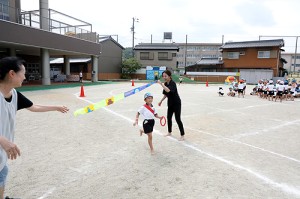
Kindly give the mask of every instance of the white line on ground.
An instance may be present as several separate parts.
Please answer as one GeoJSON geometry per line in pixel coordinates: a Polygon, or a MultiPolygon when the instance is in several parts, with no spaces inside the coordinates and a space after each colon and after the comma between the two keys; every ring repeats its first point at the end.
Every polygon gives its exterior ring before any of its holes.
{"type": "MultiPolygon", "coordinates": [[[[206,152],[205,152],[195,146],[192,145],[185,142],[178,141],[174,138],[168,136],[167,138],[171,140],[176,141],[184,146],[199,152],[212,158],[218,160],[231,166],[245,171],[266,183],[274,187],[276,187],[280,189],[286,193],[291,194],[298,196],[300,196],[300,190],[292,186],[286,185],[288,184],[278,183],[270,179],[269,178],[254,171],[249,168],[241,166],[242,165],[236,164],[219,156],[206,152]]],[[[234,140],[221,136],[220,136],[205,132],[190,128],[188,128],[188,129],[196,131],[210,135],[215,137],[219,137],[226,140],[236,143],[244,145],[257,149],[276,155],[282,157],[292,160],[296,162],[300,163],[300,161],[296,159],[280,154],[258,147],[249,144],[234,140]]],[[[133,124],[133,120],[127,117],[109,109],[105,107],[103,109],[115,115],[124,119],[133,124]]],[[[89,100],[82,98],[81,98],[74,94],[76,97],[80,99],[89,103],[94,103],[89,100]]],[[[154,133],[161,135],[163,134],[156,130],[154,130],[154,133]]],[[[52,193],[54,188],[53,188],[46,193],[52,193]]],[[[42,199],[44,198],[40,198],[38,199],[42,199]]]]}
{"type": "MultiPolygon", "coordinates": [[[[292,186],[286,185],[288,184],[278,183],[276,182],[263,175],[260,174],[250,169],[251,168],[244,167],[238,164],[236,164],[223,158],[216,155],[210,154],[212,153],[205,152],[198,148],[192,145],[185,142],[179,141],[178,142],[175,138],[168,136],[166,137],[174,141],[176,141],[189,148],[199,152],[212,158],[218,160],[231,166],[245,171],[253,175],[257,178],[272,186],[279,188],[283,191],[287,193],[292,194],[298,196],[300,196],[300,190],[292,186]]],[[[107,111],[130,122],[133,123],[133,120],[122,115],[118,113],[107,108],[103,108],[107,111]]],[[[155,130],[154,133],[161,135],[163,134],[159,132],[161,131],[155,130]]],[[[253,148],[257,148],[259,147],[255,147],[253,148]]]]}
{"type": "Polygon", "coordinates": [[[37,199],[44,199],[51,195],[56,189],[55,187],[49,190],[44,194],[40,197],[37,199]]]}
{"type": "Polygon", "coordinates": [[[299,163],[300,163],[300,160],[284,155],[271,151],[265,149],[252,145],[239,141],[232,139],[228,138],[218,135],[217,135],[203,131],[195,129],[189,127],[185,127],[185,128],[190,130],[195,131],[212,136],[226,140],[232,142],[243,145],[260,150],[277,156],[288,159],[289,160],[299,163]]]}
{"type": "Polygon", "coordinates": [[[295,120],[293,121],[289,121],[279,125],[273,126],[270,128],[261,130],[260,132],[253,132],[240,134],[233,136],[233,140],[234,138],[235,140],[240,139],[240,138],[249,136],[256,135],[260,134],[264,132],[268,132],[273,130],[283,128],[290,125],[300,125],[300,120],[295,120]]]}

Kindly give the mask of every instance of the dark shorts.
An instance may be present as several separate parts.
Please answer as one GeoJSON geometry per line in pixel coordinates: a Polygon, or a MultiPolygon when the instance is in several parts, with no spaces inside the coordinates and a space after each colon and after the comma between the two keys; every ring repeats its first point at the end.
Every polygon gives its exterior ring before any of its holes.
{"type": "Polygon", "coordinates": [[[146,118],[143,122],[143,129],[145,134],[150,133],[154,132],[153,131],[153,129],[155,122],[155,120],[153,119],[147,119],[146,121],[146,118]]]}
{"type": "Polygon", "coordinates": [[[289,93],[288,90],[284,90],[283,94],[288,94],[289,93]]]}
{"type": "Polygon", "coordinates": [[[268,94],[269,96],[274,95],[274,91],[268,91],[268,94]]]}
{"type": "Polygon", "coordinates": [[[278,96],[282,96],[283,92],[284,91],[278,91],[276,95],[278,96]]]}
{"type": "Polygon", "coordinates": [[[238,89],[238,93],[243,93],[243,89],[238,89]]]}

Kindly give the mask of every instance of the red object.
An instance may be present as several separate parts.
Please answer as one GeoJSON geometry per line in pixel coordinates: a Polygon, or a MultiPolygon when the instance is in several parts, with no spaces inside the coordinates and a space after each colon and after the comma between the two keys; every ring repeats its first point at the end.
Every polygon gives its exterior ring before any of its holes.
{"type": "Polygon", "coordinates": [[[162,118],[161,117],[160,122],[161,126],[165,126],[166,124],[166,119],[163,115],[162,118]]]}
{"type": "Polygon", "coordinates": [[[132,78],[132,86],[134,86],[134,80],[132,78]]]}
{"type": "Polygon", "coordinates": [[[80,97],[85,97],[83,85],[81,85],[80,97]]]}
{"type": "Polygon", "coordinates": [[[206,81],[206,87],[208,87],[208,81],[206,81]]]}
{"type": "Polygon", "coordinates": [[[144,107],[148,109],[148,110],[154,114],[154,110],[149,106],[150,105],[144,104],[144,107]]]}

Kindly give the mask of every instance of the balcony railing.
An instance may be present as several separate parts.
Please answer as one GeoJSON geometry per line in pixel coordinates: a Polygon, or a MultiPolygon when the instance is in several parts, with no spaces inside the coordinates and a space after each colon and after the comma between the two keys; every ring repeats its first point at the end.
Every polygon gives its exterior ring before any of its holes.
{"type": "MultiPolygon", "coordinates": [[[[86,22],[76,18],[70,16],[52,9],[49,9],[49,15],[46,19],[48,20],[49,26],[49,31],[59,34],[78,38],[98,43],[98,35],[96,32],[92,32],[92,24],[86,22]]],[[[40,14],[39,10],[27,11],[22,11],[17,8],[8,6],[4,4],[0,3],[0,20],[4,20],[13,22],[40,29],[40,14]]]]}

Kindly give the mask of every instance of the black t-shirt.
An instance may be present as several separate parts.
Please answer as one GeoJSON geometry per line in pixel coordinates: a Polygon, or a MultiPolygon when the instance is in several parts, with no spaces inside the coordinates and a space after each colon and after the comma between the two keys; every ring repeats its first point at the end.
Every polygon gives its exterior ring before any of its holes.
{"type": "MultiPolygon", "coordinates": [[[[17,110],[21,110],[22,109],[31,107],[34,104],[31,101],[19,92],[17,90],[17,110]]],[[[5,98],[6,101],[9,102],[12,100],[12,96],[9,98],[5,98]]]]}
{"type": "Polygon", "coordinates": [[[170,92],[165,92],[167,91],[163,90],[163,94],[167,96],[168,100],[168,106],[172,106],[174,105],[181,104],[181,100],[178,93],[176,84],[172,79],[169,83],[169,84],[166,82],[163,84],[170,89],[170,92]]]}

